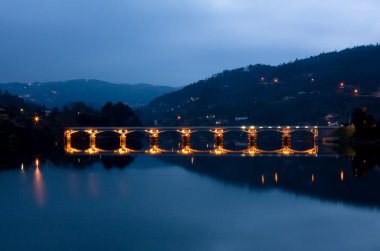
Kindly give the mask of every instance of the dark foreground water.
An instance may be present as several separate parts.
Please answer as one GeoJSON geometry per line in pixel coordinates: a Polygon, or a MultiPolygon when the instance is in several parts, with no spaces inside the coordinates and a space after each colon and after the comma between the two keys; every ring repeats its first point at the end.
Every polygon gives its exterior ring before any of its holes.
{"type": "Polygon", "coordinates": [[[219,250],[380,250],[380,174],[378,166],[366,167],[366,160],[360,160],[359,164],[346,157],[199,157],[161,157],[139,156],[117,165],[93,160],[84,166],[79,165],[85,160],[80,157],[72,157],[75,164],[51,162],[9,164],[10,169],[0,170],[0,250],[219,250]]]}

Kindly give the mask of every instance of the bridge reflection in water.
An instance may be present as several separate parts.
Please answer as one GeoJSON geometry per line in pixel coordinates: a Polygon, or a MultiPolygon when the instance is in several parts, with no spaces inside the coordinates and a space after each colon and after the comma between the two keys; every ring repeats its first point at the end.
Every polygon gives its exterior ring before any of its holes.
{"type": "Polygon", "coordinates": [[[241,127],[136,127],[120,128],[108,127],[86,128],[76,127],[78,128],[67,128],[64,133],[65,139],[65,152],[69,154],[115,154],[119,155],[130,154],[149,154],[154,155],[163,153],[167,153],[183,155],[198,154],[209,154],[213,155],[234,154],[245,154],[249,155],[266,154],[291,155],[294,154],[317,155],[318,151],[318,130],[323,127],[311,126],[287,126],[283,127],[279,126],[275,127],[269,126],[253,126],[247,127],[243,126],[241,127]],[[282,133],[281,148],[273,150],[259,149],[257,142],[260,132],[270,131],[282,133]],[[246,133],[246,145],[245,149],[241,150],[226,149],[223,144],[223,138],[225,133],[232,131],[246,133]],[[203,132],[213,133],[213,150],[198,150],[191,147],[190,139],[194,132],[203,132]],[[299,150],[292,148],[292,132],[305,131],[313,135],[313,146],[305,150],[299,150]],[[106,132],[113,132],[119,135],[119,149],[107,150],[99,148],[96,141],[98,135],[106,132]],[[159,141],[160,134],[164,132],[175,132],[180,135],[179,150],[167,150],[160,148],[159,141]],[[149,138],[149,148],[142,150],[132,149],[127,147],[128,135],[133,132],[145,133],[149,138]],[[89,137],[89,145],[87,149],[81,150],[72,146],[72,135],[79,132],[86,133],[89,137]]]}

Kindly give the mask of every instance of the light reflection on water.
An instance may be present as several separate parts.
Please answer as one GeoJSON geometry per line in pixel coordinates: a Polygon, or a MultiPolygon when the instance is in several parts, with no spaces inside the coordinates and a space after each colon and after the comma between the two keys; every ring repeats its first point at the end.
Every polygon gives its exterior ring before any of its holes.
{"type": "MultiPolygon", "coordinates": [[[[125,168],[103,168],[99,160],[92,162],[85,168],[75,168],[74,164],[62,165],[42,161],[14,169],[0,171],[0,250],[23,250],[27,249],[50,250],[116,249],[139,250],[340,250],[379,250],[378,234],[380,229],[380,198],[378,194],[380,183],[380,174],[377,168],[367,171],[365,176],[355,176],[354,168],[348,158],[279,158],[199,157],[161,157],[139,156],[125,168]]],[[[77,158],[72,162],[78,164],[77,158]]]]}
{"type": "Polygon", "coordinates": [[[45,195],[46,191],[45,190],[44,183],[43,179],[42,174],[39,167],[39,161],[37,158],[35,162],[34,181],[34,187],[36,202],[37,205],[41,207],[45,205],[45,195]]]}

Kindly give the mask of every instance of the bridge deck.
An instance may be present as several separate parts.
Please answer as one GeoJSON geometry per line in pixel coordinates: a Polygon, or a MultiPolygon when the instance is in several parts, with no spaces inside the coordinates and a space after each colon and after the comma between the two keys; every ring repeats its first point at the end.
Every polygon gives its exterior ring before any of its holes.
{"type": "Polygon", "coordinates": [[[153,129],[162,130],[179,130],[183,129],[198,130],[209,130],[214,129],[233,130],[256,129],[282,129],[286,128],[291,129],[334,129],[343,128],[340,126],[304,126],[306,125],[301,126],[287,125],[270,126],[264,125],[266,126],[151,126],[129,127],[125,127],[121,126],[117,127],[116,126],[110,127],[68,127],[64,129],[69,130],[101,130],[99,131],[108,130],[118,130],[122,129],[129,130],[149,130],[153,129]]]}

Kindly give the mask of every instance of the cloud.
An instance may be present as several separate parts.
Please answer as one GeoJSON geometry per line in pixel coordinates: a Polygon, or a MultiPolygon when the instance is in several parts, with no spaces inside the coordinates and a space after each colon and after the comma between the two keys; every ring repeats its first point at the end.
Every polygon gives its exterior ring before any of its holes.
{"type": "Polygon", "coordinates": [[[358,45],[378,42],[380,27],[380,18],[377,12],[380,8],[380,2],[373,0],[298,1],[294,0],[184,0],[180,1],[170,0],[155,1],[151,0],[130,1],[126,0],[107,0],[101,1],[83,0],[2,0],[0,4],[0,32],[2,39],[0,49],[0,81],[33,81],[58,80],[76,78],[97,78],[119,82],[146,82],[177,85],[182,85],[208,76],[221,70],[258,63],[276,64],[322,52],[358,45]]]}

